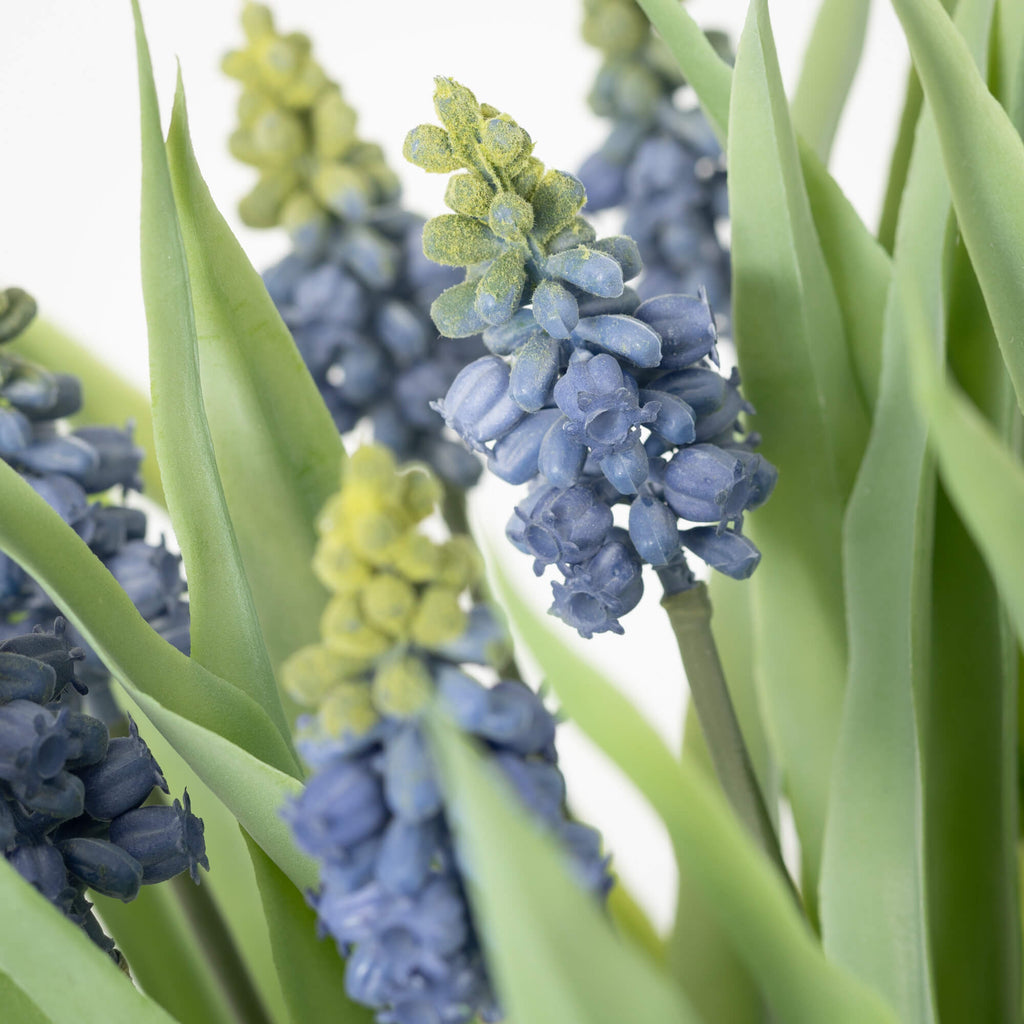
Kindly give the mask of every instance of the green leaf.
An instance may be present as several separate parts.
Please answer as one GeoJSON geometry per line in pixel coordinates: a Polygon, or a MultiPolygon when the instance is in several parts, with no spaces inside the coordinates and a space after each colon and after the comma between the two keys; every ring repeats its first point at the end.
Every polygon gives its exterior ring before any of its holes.
{"type": "Polygon", "coordinates": [[[172,712],[226,738],[253,756],[297,777],[301,772],[289,745],[264,710],[251,697],[175,649],[144,621],[125,592],[81,539],[14,469],[0,460],[0,548],[34,577],[75,625],[118,680],[128,681],[172,712]]]}
{"type": "MultiPolygon", "coordinates": [[[[929,109],[921,117],[900,211],[893,260],[894,276],[885,318],[882,379],[868,449],[849,506],[843,535],[850,653],[848,687],[832,783],[821,889],[821,911],[825,948],[831,958],[846,965],[887,997],[907,1024],[936,1020],[925,902],[923,776],[915,691],[925,693],[924,674],[927,661],[935,471],[926,456],[925,426],[911,399],[903,302],[908,291],[922,298],[931,339],[944,339],[945,281],[944,252],[951,197],[942,169],[937,132],[929,109]]],[[[992,0],[961,0],[957,22],[982,57],[992,0]]]]}
{"type": "Polygon", "coordinates": [[[343,981],[345,964],[333,940],[317,936],[317,915],[300,892],[256,843],[246,836],[246,842],[255,872],[272,941],[277,972],[281,980],[292,1020],[297,1024],[319,1020],[329,1010],[333,1024],[371,1024],[374,1018],[370,1010],[351,1001],[346,995],[343,981]]]}
{"type": "Polygon", "coordinates": [[[993,38],[992,93],[998,98],[1020,132],[1024,127],[1024,6],[1014,0],[997,0],[993,38]]]}
{"type": "Polygon", "coordinates": [[[796,91],[792,100],[792,117],[797,129],[823,162],[827,165],[836,130],[855,74],[859,64],[866,34],[870,0],[823,0],[807,47],[796,91]]]}
{"type": "MultiPolygon", "coordinates": [[[[0,930],[0,976],[6,975],[21,991],[21,1001],[30,1000],[37,1011],[36,1019],[50,1020],[57,1024],[73,1021],[77,1024],[174,1024],[174,1020],[159,1005],[136,989],[109,957],[96,946],[80,928],[69,921],[15,871],[5,859],[0,858],[0,918],[5,924],[0,930]]],[[[4,1004],[4,1018],[13,1022],[20,1019],[8,1016],[10,1007],[4,1004]]],[[[36,1024],[30,1016],[25,1024],[36,1024]]]]}
{"type": "Polygon", "coordinates": [[[1019,200],[1024,191],[1024,143],[1009,117],[989,91],[968,46],[937,0],[892,0],[903,26],[926,97],[934,111],[958,223],[978,277],[1020,408],[1024,410],[1024,254],[1024,208],[1019,200]]]}
{"type": "Polygon", "coordinates": [[[927,328],[922,311],[912,303],[913,295],[904,302],[903,314],[907,322],[915,398],[925,413],[930,431],[928,440],[937,457],[940,475],[952,502],[985,561],[1009,613],[1019,641],[1024,644],[1024,575],[1018,570],[1024,562],[1024,522],[1018,511],[1024,507],[1024,466],[959,390],[941,375],[929,346],[927,328]]]}
{"type": "Polygon", "coordinates": [[[768,503],[751,516],[749,530],[764,555],[753,581],[756,664],[769,735],[785,777],[802,846],[805,898],[813,899],[817,886],[832,761],[840,720],[846,665],[845,616],[841,583],[840,544],[842,516],[866,436],[865,412],[854,387],[835,298],[812,223],[764,2],[757,0],[751,6],[736,58],[728,149],[735,335],[745,393],[757,411],[756,424],[764,439],[761,451],[779,470],[780,484],[768,503]]]}
{"type": "MultiPolygon", "coordinates": [[[[809,144],[798,138],[799,155],[815,223],[825,259],[833,279],[851,359],[857,372],[857,383],[869,408],[877,389],[881,316],[890,275],[886,253],[872,236],[809,144]]],[[[732,72],[685,9],[674,0],[637,0],[670,49],[693,88],[717,137],[725,145],[727,136],[732,72]]]]}
{"type": "Polygon", "coordinates": [[[240,1019],[233,1014],[215,975],[200,946],[201,937],[195,933],[176,899],[174,883],[143,886],[134,900],[129,903],[92,893],[89,897],[102,919],[104,927],[128,962],[132,977],[152,999],[159,1003],[168,1013],[182,1021],[202,1021],[206,1024],[238,1024],[240,1019]]]}
{"type": "Polygon", "coordinates": [[[218,474],[210,431],[204,410],[189,272],[178,220],[162,133],[149,53],[137,0],[133,0],[138,58],[142,141],[142,277],[150,344],[151,383],[156,450],[172,520],[189,579],[191,615],[190,633],[192,658],[254,698],[270,716],[288,743],[289,733],[218,474]]]}
{"type": "Polygon", "coordinates": [[[6,973],[0,972],[0,1002],[9,1018],[22,1024],[52,1024],[51,1018],[44,1014],[39,1008],[6,973]]]}
{"type": "Polygon", "coordinates": [[[498,589],[511,622],[540,666],[569,719],[575,722],[641,791],[665,823],[679,864],[686,868],[777,1018],[789,1024],[895,1024],[896,1018],[874,993],[824,957],[819,943],[793,901],[790,889],[736,820],[725,801],[691,761],[678,762],[632,704],[596,668],[562,644],[540,615],[517,594],[498,564],[494,568],[498,589]]]}
{"type": "Polygon", "coordinates": [[[188,267],[197,330],[203,401],[216,455],[217,468],[265,641],[276,669],[294,650],[318,639],[318,624],[327,595],[311,570],[316,541],[315,520],[327,499],[337,490],[344,453],[340,435],[290,335],[261,281],[216,207],[197,166],[189,135],[184,96],[179,82],[166,146],[188,267]]]}
{"type": "Polygon", "coordinates": [[[570,874],[565,853],[526,816],[507,785],[455,727],[434,716],[430,723],[431,744],[441,769],[449,817],[460,853],[469,867],[469,898],[505,1012],[514,1021],[556,1020],[568,1024],[699,1024],[699,1019],[678,990],[641,953],[615,936],[594,897],[581,889],[570,874]]]}
{"type": "Polygon", "coordinates": [[[10,344],[12,349],[52,371],[69,373],[79,378],[82,384],[83,407],[69,422],[77,425],[134,422],[134,439],[146,453],[140,468],[147,497],[158,504],[165,505],[165,498],[155,455],[151,406],[147,395],[126,380],[113,368],[105,363],[55,325],[38,317],[10,344]]]}

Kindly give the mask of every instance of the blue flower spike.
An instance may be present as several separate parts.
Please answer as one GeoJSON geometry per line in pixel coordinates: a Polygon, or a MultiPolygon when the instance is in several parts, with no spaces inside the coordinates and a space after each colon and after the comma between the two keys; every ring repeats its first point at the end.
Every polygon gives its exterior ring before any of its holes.
{"type": "Polygon", "coordinates": [[[36,632],[10,638],[0,656],[0,854],[29,882],[119,964],[121,957],[92,915],[85,894],[88,889],[129,903],[143,884],[155,884],[188,869],[198,883],[198,866],[209,868],[202,837],[203,822],[192,813],[187,792],[184,805],[141,807],[156,788],[168,792],[163,776],[133,721],[129,720],[129,736],[110,738],[104,722],[68,705],[76,690],[75,668],[83,661],[73,656],[61,619],[51,633],[36,632]]]}
{"type": "MultiPolygon", "coordinates": [[[[242,83],[238,129],[230,141],[233,155],[258,169],[260,180],[239,207],[243,221],[254,227],[285,227],[291,232],[293,251],[264,274],[265,283],[337,425],[344,434],[361,422],[371,424],[374,440],[392,449],[401,459],[425,461],[451,487],[464,489],[476,482],[481,462],[448,435],[428,404],[443,395],[461,368],[485,351],[476,335],[486,323],[473,306],[452,308],[450,325],[463,340],[437,343],[429,306],[458,275],[425,259],[422,249],[423,219],[401,206],[400,185],[378,145],[363,140],[357,129],[357,114],[314,57],[309,39],[298,33],[279,33],[266,6],[246,3],[242,18],[247,44],[224,59],[224,70],[242,83]]],[[[489,315],[500,319],[502,308],[514,309],[518,301],[513,278],[504,279],[496,268],[488,281],[489,315]]],[[[469,253],[480,240],[460,237],[459,244],[469,253]]],[[[491,148],[512,143],[492,131],[491,148]]]]}
{"type": "MultiPolygon", "coordinates": [[[[61,418],[78,413],[84,399],[77,378],[38,368],[15,353],[0,349],[0,456],[69,524],[125,588],[140,612],[160,634],[184,651],[188,651],[188,609],[179,558],[168,551],[165,544],[146,542],[147,518],[141,510],[116,505],[115,488],[126,494],[140,489],[139,465],[144,454],[132,438],[132,427],[87,426],[66,432],[61,418]]],[[[89,646],[64,620],[50,598],[33,579],[5,555],[0,555],[0,650],[52,664],[57,671],[56,687],[61,690],[73,677],[82,695],[92,689],[86,703],[90,711],[112,722],[118,716],[108,692],[109,672],[89,646]],[[32,629],[47,629],[57,619],[71,642],[32,629]],[[72,660],[79,662],[74,674],[72,660]]],[[[19,288],[0,290],[0,342],[12,340],[31,322],[37,310],[34,301],[19,288]]],[[[0,700],[6,688],[4,664],[0,658],[0,700]]]]}
{"type": "MultiPolygon", "coordinates": [[[[547,169],[533,156],[530,135],[453,80],[438,78],[434,102],[443,126],[421,125],[406,136],[406,157],[428,171],[453,174],[446,197],[453,212],[426,223],[423,252],[440,264],[465,267],[465,279],[442,294],[430,310],[440,333],[454,336],[480,328],[490,353],[463,368],[435,408],[469,448],[487,455],[489,470],[509,483],[530,485],[528,496],[518,504],[505,532],[513,545],[533,558],[538,575],[551,565],[561,574],[550,611],[584,635],[624,631],[619,619],[635,607],[643,592],[642,565],[653,566],[668,594],[691,588],[698,582],[687,564],[687,552],[729,577],[748,577],[758,562],[757,548],[741,534],[744,513],[766,501],[775,484],[775,469],[753,451],[757,438],[745,432],[741,418],[754,412],[740,394],[738,373],[720,375],[716,320],[704,286],[694,286],[695,294],[656,293],[643,300],[626,284],[642,271],[638,243],[626,235],[600,239],[582,215],[586,191],[571,175],[547,169]],[[493,280],[514,280],[515,307],[494,304],[493,280]],[[513,144],[498,150],[487,141],[499,129],[513,144]],[[615,517],[616,506],[627,506],[627,516],[615,517]]],[[[609,108],[654,126],[671,105],[646,21],[632,0],[597,0],[587,6],[590,28],[611,53],[602,86],[609,108]]],[[[663,178],[661,165],[641,162],[630,172],[663,178]]],[[[683,166],[683,157],[673,149],[671,159],[683,166]]]]}
{"type": "MultiPolygon", "coordinates": [[[[561,842],[575,877],[600,899],[612,884],[598,834],[566,816],[564,783],[555,761],[555,718],[536,694],[518,680],[501,680],[488,687],[475,676],[482,666],[500,670],[509,657],[508,636],[490,609],[477,603],[467,610],[465,594],[482,569],[466,538],[432,541],[421,529],[441,493],[440,484],[423,469],[400,470],[392,455],[380,446],[363,446],[350,457],[341,491],[327,504],[319,520],[321,538],[314,565],[334,601],[344,600],[345,619],[324,616],[321,642],[299,651],[285,664],[284,681],[291,695],[314,712],[302,725],[299,747],[314,771],[303,793],[284,810],[299,846],[320,862],[320,887],[311,897],[322,928],[349,959],[345,977],[349,996],[373,1008],[382,1024],[418,1024],[424,1020],[466,1024],[473,1019],[498,1020],[499,1014],[449,829],[445,799],[423,729],[422,715],[435,700],[456,725],[482,745],[538,822],[561,842]],[[350,635],[373,629],[381,644],[352,656],[350,635]]],[[[523,141],[505,127],[493,130],[491,147],[501,154],[523,141]]],[[[451,122],[464,115],[457,96],[442,108],[451,122]]]]}

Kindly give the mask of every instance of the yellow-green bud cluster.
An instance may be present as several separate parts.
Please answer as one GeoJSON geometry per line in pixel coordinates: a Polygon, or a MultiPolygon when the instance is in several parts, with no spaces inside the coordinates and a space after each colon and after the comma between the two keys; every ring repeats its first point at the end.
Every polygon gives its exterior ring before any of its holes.
{"type": "Polygon", "coordinates": [[[320,540],[314,560],[315,572],[332,594],[321,620],[321,642],[299,650],[284,666],[284,687],[302,705],[316,708],[323,731],[335,737],[357,738],[369,732],[382,717],[408,717],[417,714],[429,699],[433,687],[428,657],[463,634],[468,619],[459,596],[480,577],[479,557],[470,539],[461,535],[435,542],[422,531],[422,523],[433,511],[442,493],[439,482],[428,470],[419,467],[400,471],[390,450],[378,445],[365,445],[348,461],[342,488],[325,506],[318,524],[320,540]]]}
{"type": "Polygon", "coordinates": [[[279,34],[275,29],[270,11],[262,4],[250,3],[243,8],[242,23],[247,39],[246,48],[229,53],[222,62],[225,73],[243,82],[244,90],[238,105],[239,128],[229,140],[233,156],[260,169],[257,185],[240,203],[241,218],[252,227],[284,226],[294,230],[334,217],[360,221],[371,207],[397,198],[399,181],[386,164],[381,147],[361,140],[356,133],[356,113],[312,56],[310,39],[301,33],[279,34]]]}

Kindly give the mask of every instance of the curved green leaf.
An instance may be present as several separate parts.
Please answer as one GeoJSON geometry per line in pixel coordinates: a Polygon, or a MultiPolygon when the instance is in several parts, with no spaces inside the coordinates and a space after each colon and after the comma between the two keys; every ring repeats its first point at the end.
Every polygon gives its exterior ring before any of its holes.
{"type": "Polygon", "coordinates": [[[755,407],[764,456],[778,467],[780,480],[771,500],[751,517],[749,531],[764,556],[753,580],[756,665],[768,731],[785,777],[802,846],[806,899],[815,900],[832,761],[840,720],[846,665],[845,617],[841,584],[840,544],[842,516],[866,434],[866,421],[843,344],[842,324],[811,220],[764,2],[754,0],[739,44],[733,87],[728,155],[732,240],[734,329],[745,393],[755,407]],[[816,636],[815,646],[806,644],[808,634],[816,636]]]}
{"type": "Polygon", "coordinates": [[[149,54],[137,0],[133,0],[139,75],[142,145],[142,279],[150,343],[151,384],[156,451],[172,520],[189,579],[191,615],[190,631],[192,658],[253,697],[271,717],[288,743],[289,731],[238,548],[216,466],[213,445],[203,405],[196,334],[188,267],[179,225],[162,134],[149,54]]]}
{"type": "Polygon", "coordinates": [[[870,0],[823,0],[805,54],[800,76],[791,104],[794,124],[804,139],[814,150],[823,163],[827,165],[836,130],[855,74],[859,64],[866,34],[870,0]]]}
{"type": "MultiPolygon", "coordinates": [[[[106,954],[78,927],[69,921],[15,871],[5,859],[0,858],[0,918],[5,924],[0,930],[0,975],[6,974],[43,1016],[57,1024],[74,1021],[78,1024],[174,1024],[174,1020],[156,1003],[137,990],[106,954]]],[[[15,1021],[8,1014],[10,1007],[4,1005],[4,1019],[15,1021]]]]}
{"type": "Polygon", "coordinates": [[[960,230],[970,253],[1017,397],[1018,405],[1024,411],[1024,207],[1019,200],[1024,191],[1024,143],[1005,111],[991,95],[967,44],[937,0],[893,0],[893,5],[903,25],[926,98],[933,108],[960,230]]]}
{"type": "Polygon", "coordinates": [[[327,499],[337,490],[344,451],[337,429],[289,333],[263,285],[213,201],[197,165],[189,136],[187,115],[180,77],[166,146],[187,261],[197,330],[202,392],[220,479],[265,641],[275,668],[297,648],[318,640],[318,624],[327,595],[311,570],[316,541],[314,522],[327,499]]]}
{"type": "Polygon", "coordinates": [[[51,322],[38,317],[10,345],[15,351],[53,371],[70,373],[79,378],[82,384],[83,407],[71,420],[72,424],[93,425],[130,420],[134,422],[134,439],[147,454],[140,467],[146,496],[162,506],[166,502],[155,456],[151,407],[148,396],[126,380],[112,367],[105,363],[51,322]]]}
{"type": "Polygon", "coordinates": [[[329,1010],[332,1024],[371,1024],[375,1017],[370,1010],[351,1001],[345,993],[344,980],[345,963],[332,939],[317,936],[317,912],[310,906],[302,894],[258,845],[247,836],[246,841],[259,888],[273,947],[276,969],[281,980],[292,1021],[297,1024],[319,1020],[329,1010]]]}
{"type": "MultiPolygon", "coordinates": [[[[929,109],[921,116],[900,212],[893,260],[894,276],[885,318],[882,379],[869,445],[848,510],[843,534],[850,655],[848,687],[831,791],[821,890],[822,925],[826,951],[888,997],[906,1024],[936,1020],[925,902],[923,780],[915,691],[924,692],[928,644],[930,561],[934,512],[934,470],[926,456],[925,425],[911,401],[906,339],[901,304],[908,289],[923,298],[934,347],[944,349],[945,275],[944,253],[951,198],[941,164],[937,132],[929,109]]],[[[960,0],[958,22],[982,58],[992,0],[960,0]]]]}
{"type": "Polygon", "coordinates": [[[951,500],[985,560],[1010,615],[1020,644],[1024,644],[1024,575],[1019,570],[1024,561],[1024,519],[1019,512],[1024,506],[1024,466],[953,384],[942,377],[928,343],[928,335],[922,312],[907,298],[902,312],[907,322],[913,373],[914,395],[927,417],[930,443],[937,457],[940,475],[951,500]]]}
{"type": "Polygon", "coordinates": [[[679,864],[687,869],[778,1020],[791,1024],[894,1024],[897,1019],[877,995],[825,958],[816,938],[795,905],[789,888],[736,820],[725,802],[691,761],[678,762],[632,704],[593,666],[562,644],[539,614],[518,595],[497,565],[495,573],[503,607],[562,704],[564,711],[604,752],[640,790],[665,823],[679,864]]]}
{"type": "Polygon", "coordinates": [[[126,680],[176,714],[226,738],[256,758],[298,777],[301,772],[289,745],[263,709],[252,698],[168,644],[142,619],[129,597],[82,540],[13,468],[0,460],[0,548],[34,577],[76,626],[117,679],[126,680]]]}
{"type": "Polygon", "coordinates": [[[1020,133],[1024,128],[1024,6],[1015,0],[997,0],[995,29],[993,35],[993,94],[999,99],[1020,133]]]}
{"type": "Polygon", "coordinates": [[[53,1024],[52,1019],[42,1012],[39,1008],[7,974],[0,971],[0,1002],[9,1018],[24,1024],[53,1024]]]}
{"type": "Polygon", "coordinates": [[[565,1024],[698,1024],[700,1020],[682,995],[640,952],[614,935],[596,900],[573,880],[563,851],[526,816],[506,783],[455,727],[434,716],[429,723],[432,748],[441,768],[449,819],[462,855],[470,867],[468,893],[505,1011],[511,1020],[528,1021],[556,1020],[565,1024]]]}

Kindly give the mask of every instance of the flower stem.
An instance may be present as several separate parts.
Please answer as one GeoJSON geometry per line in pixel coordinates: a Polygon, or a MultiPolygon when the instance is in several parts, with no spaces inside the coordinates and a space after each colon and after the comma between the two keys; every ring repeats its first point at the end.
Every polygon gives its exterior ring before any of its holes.
{"type": "Polygon", "coordinates": [[[757,781],[732,703],[711,629],[711,605],[705,583],[698,583],[689,589],[665,595],[661,602],[667,613],[679,648],[692,699],[718,780],[739,818],[793,888],[784,863],[778,839],[757,781]]]}

